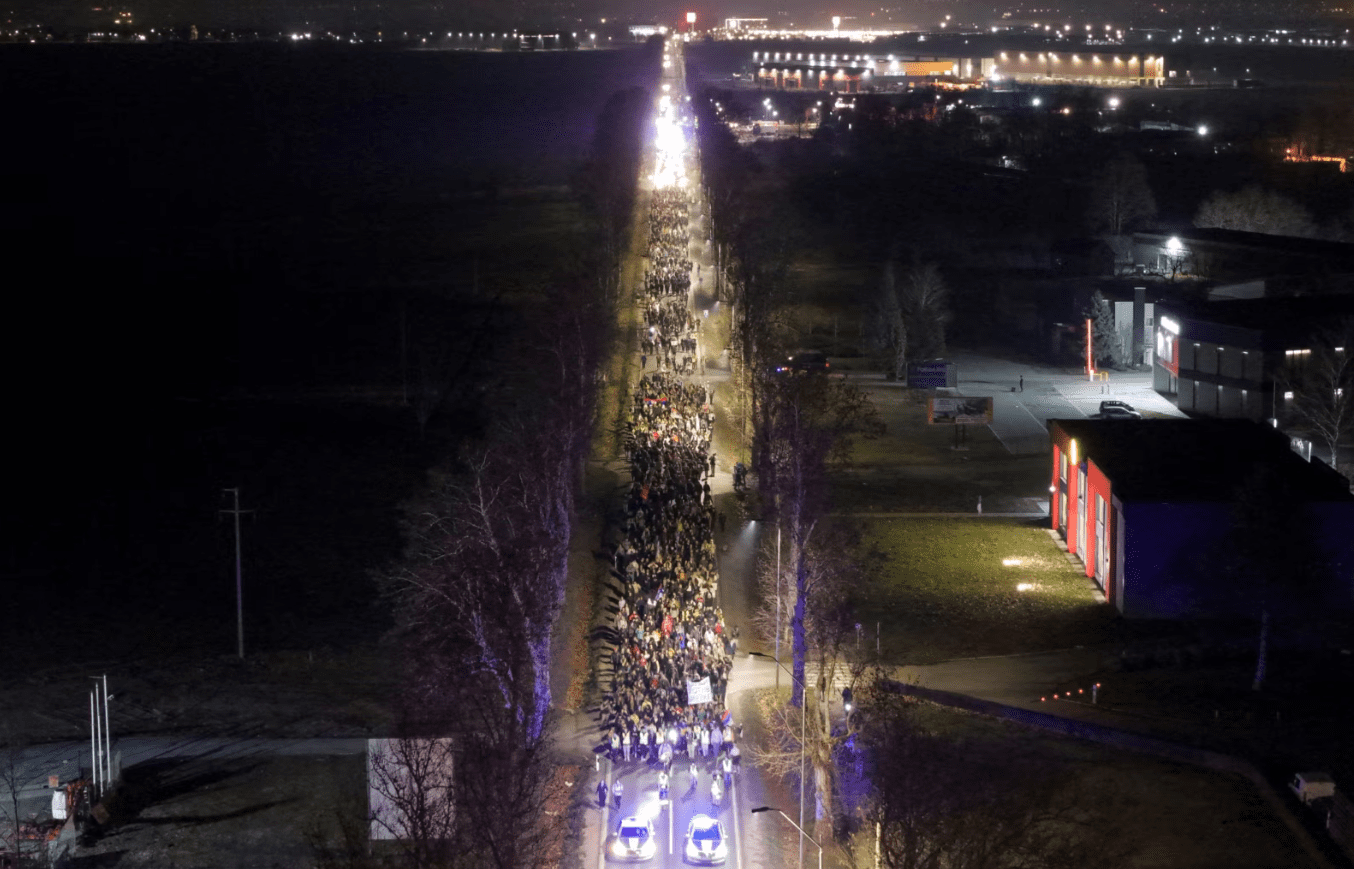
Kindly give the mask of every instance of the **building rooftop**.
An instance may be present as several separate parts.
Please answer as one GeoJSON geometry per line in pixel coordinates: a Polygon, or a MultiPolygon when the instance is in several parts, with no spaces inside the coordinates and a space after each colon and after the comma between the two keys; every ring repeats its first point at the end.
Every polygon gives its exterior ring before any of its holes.
{"type": "Polygon", "coordinates": [[[1276,235],[1215,228],[1184,227],[1175,230],[1141,231],[1133,233],[1136,240],[1180,238],[1181,242],[1260,251],[1278,252],[1328,261],[1338,267],[1354,264],[1354,244],[1301,237],[1276,235]]]}
{"type": "Polygon", "coordinates": [[[1070,419],[1050,420],[1078,442],[1078,456],[1089,458],[1110,480],[1114,495],[1123,501],[1173,502],[1233,501],[1239,486],[1255,466],[1268,465],[1292,483],[1296,495],[1308,501],[1354,501],[1346,479],[1321,462],[1307,462],[1291,450],[1288,437],[1267,425],[1249,420],[1106,420],[1070,419]]]}
{"type": "MultiPolygon", "coordinates": [[[[1188,302],[1164,301],[1160,303],[1168,315],[1172,312],[1201,324],[1210,323],[1252,330],[1265,334],[1263,345],[1270,349],[1284,349],[1308,346],[1315,335],[1325,328],[1337,328],[1343,319],[1354,317],[1354,295],[1316,295],[1312,296],[1260,298],[1210,302],[1188,302]]],[[[1195,327],[1188,336],[1211,340],[1207,330],[1195,327]]]]}

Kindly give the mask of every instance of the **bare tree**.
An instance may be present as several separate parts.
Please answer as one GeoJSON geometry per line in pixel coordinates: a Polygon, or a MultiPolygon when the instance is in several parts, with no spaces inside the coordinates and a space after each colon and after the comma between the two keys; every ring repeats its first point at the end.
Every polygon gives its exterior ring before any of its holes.
{"type": "Polygon", "coordinates": [[[24,818],[21,813],[24,787],[32,780],[25,778],[24,756],[31,742],[30,734],[19,726],[18,715],[8,714],[0,723],[0,853],[11,851],[19,861],[18,867],[50,866],[45,839],[30,826],[27,837],[24,830],[24,818]]]}
{"type": "Polygon", "coordinates": [[[1105,164],[1092,183],[1086,220],[1092,230],[1118,236],[1156,215],[1156,205],[1143,164],[1130,154],[1120,154],[1105,164]]]}
{"type": "MultiPolygon", "coordinates": [[[[855,635],[855,600],[864,590],[867,575],[856,556],[861,541],[854,529],[838,524],[826,526],[806,555],[808,576],[804,632],[808,657],[815,663],[818,676],[814,692],[806,694],[802,705],[778,704],[767,708],[767,743],[749,748],[759,766],[772,775],[796,780],[803,790],[812,776],[816,821],[821,824],[834,819],[837,788],[836,759],[839,747],[850,737],[845,715],[834,722],[834,712],[842,709],[835,698],[835,685],[842,681],[854,686],[864,671],[863,659],[850,655],[851,640],[855,635]]],[[[758,568],[762,605],[754,615],[754,623],[763,635],[774,635],[776,630],[790,624],[797,588],[777,574],[773,561],[767,559],[758,568]],[[786,597],[782,608],[778,598],[786,597]]]]}
{"type": "Polygon", "coordinates": [[[1317,231],[1310,212],[1298,203],[1273,191],[1254,185],[1235,192],[1216,192],[1204,200],[1194,219],[1195,226],[1202,228],[1215,228],[1285,236],[1314,237],[1317,231]]]}
{"type": "Polygon", "coordinates": [[[23,785],[21,764],[24,741],[14,727],[12,720],[6,719],[0,726],[0,798],[4,803],[4,810],[0,817],[0,846],[17,855],[21,853],[20,820],[20,797],[23,785]]]}
{"type": "Polygon", "coordinates": [[[1343,471],[1340,461],[1340,446],[1354,431],[1354,319],[1348,319],[1318,336],[1310,349],[1310,354],[1304,353],[1289,366],[1285,380],[1293,385],[1294,399],[1293,408],[1297,421],[1323,442],[1329,453],[1332,467],[1343,471]]]}
{"type": "Polygon", "coordinates": [[[912,361],[936,358],[944,354],[946,346],[945,328],[950,319],[949,289],[935,263],[927,263],[911,268],[899,286],[899,302],[908,333],[907,358],[912,361]]]}
{"type": "MultiPolygon", "coordinates": [[[[828,467],[845,463],[857,438],[874,436],[881,430],[878,415],[863,392],[843,380],[816,375],[798,376],[793,374],[764,376],[763,406],[754,456],[763,495],[771,499],[777,520],[789,539],[789,567],[793,574],[793,604],[790,617],[794,675],[802,687],[808,650],[807,606],[819,577],[812,574],[809,551],[814,531],[823,513],[828,467]]],[[[796,706],[803,700],[801,687],[792,694],[796,706]]]]}
{"type": "Polygon", "coordinates": [[[373,798],[370,810],[371,838],[394,840],[403,855],[402,864],[413,869],[437,869],[451,864],[451,857],[464,846],[458,840],[455,775],[457,762],[451,738],[403,737],[371,742],[368,756],[368,782],[373,798]]]}
{"type": "Polygon", "coordinates": [[[1242,613],[1259,619],[1256,660],[1252,690],[1262,690],[1267,679],[1273,623],[1297,612],[1320,610],[1320,583],[1326,572],[1320,541],[1314,538],[1310,514],[1303,500],[1282,473],[1269,465],[1258,465],[1247,472],[1235,496],[1233,528],[1218,561],[1228,579],[1227,587],[1215,593],[1227,595],[1242,613]]]}
{"type": "Polygon", "coordinates": [[[908,332],[900,303],[895,261],[891,258],[886,264],[876,304],[875,321],[879,345],[886,353],[886,372],[890,380],[905,379],[907,370],[908,332]]]}

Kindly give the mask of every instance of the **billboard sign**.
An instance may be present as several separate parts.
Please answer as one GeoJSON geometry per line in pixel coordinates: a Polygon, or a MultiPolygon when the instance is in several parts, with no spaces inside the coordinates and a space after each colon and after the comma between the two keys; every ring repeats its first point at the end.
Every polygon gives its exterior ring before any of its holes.
{"type": "Polygon", "coordinates": [[[957,386],[957,373],[956,366],[952,363],[941,361],[908,363],[906,376],[908,388],[931,389],[953,387],[957,386]]]}
{"type": "Polygon", "coordinates": [[[989,425],[993,419],[993,397],[955,397],[927,396],[927,418],[930,425],[989,425]]]}

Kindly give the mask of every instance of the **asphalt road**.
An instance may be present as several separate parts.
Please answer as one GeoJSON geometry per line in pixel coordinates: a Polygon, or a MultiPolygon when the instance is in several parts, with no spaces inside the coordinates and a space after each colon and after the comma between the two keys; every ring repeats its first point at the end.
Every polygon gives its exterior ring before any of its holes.
{"type": "Polygon", "coordinates": [[[662,803],[659,796],[659,766],[636,760],[614,764],[607,778],[611,791],[608,809],[602,814],[607,833],[604,851],[597,862],[599,867],[622,865],[633,861],[616,858],[610,850],[622,821],[632,816],[652,820],[656,843],[655,856],[643,865],[658,867],[677,867],[691,865],[684,860],[685,833],[692,818],[700,814],[720,819],[728,837],[728,857],[722,865],[731,869],[740,869],[741,838],[744,819],[738,813],[747,811],[739,793],[739,774],[735,774],[732,788],[725,792],[719,806],[712,801],[711,790],[716,764],[714,760],[696,757],[697,775],[694,785],[689,771],[690,761],[683,757],[674,761],[668,802],[662,803]],[[623,794],[618,811],[614,797],[614,784],[619,781],[623,786],[623,794]]]}

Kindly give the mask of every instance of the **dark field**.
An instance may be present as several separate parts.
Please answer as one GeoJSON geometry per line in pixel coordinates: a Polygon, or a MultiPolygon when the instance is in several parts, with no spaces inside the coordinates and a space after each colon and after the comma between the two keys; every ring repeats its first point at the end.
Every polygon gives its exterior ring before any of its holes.
{"type": "Polygon", "coordinates": [[[7,181],[0,193],[0,230],[7,266],[5,365],[10,470],[0,568],[10,608],[11,665],[28,666],[53,657],[36,639],[57,632],[66,639],[57,658],[104,659],[182,649],[234,653],[233,544],[222,487],[242,489],[244,562],[247,645],[251,648],[299,648],[373,640],[383,629],[371,574],[399,553],[398,505],[420,485],[427,467],[479,431],[513,341],[531,326],[532,301],[575,247],[583,215],[567,187],[588,153],[597,113],[613,92],[649,83],[654,65],[642,49],[521,55],[183,44],[159,46],[18,46],[0,51],[0,74],[13,134],[0,141],[7,181]],[[445,383],[446,401],[423,429],[407,403],[434,371],[445,383]]]}

